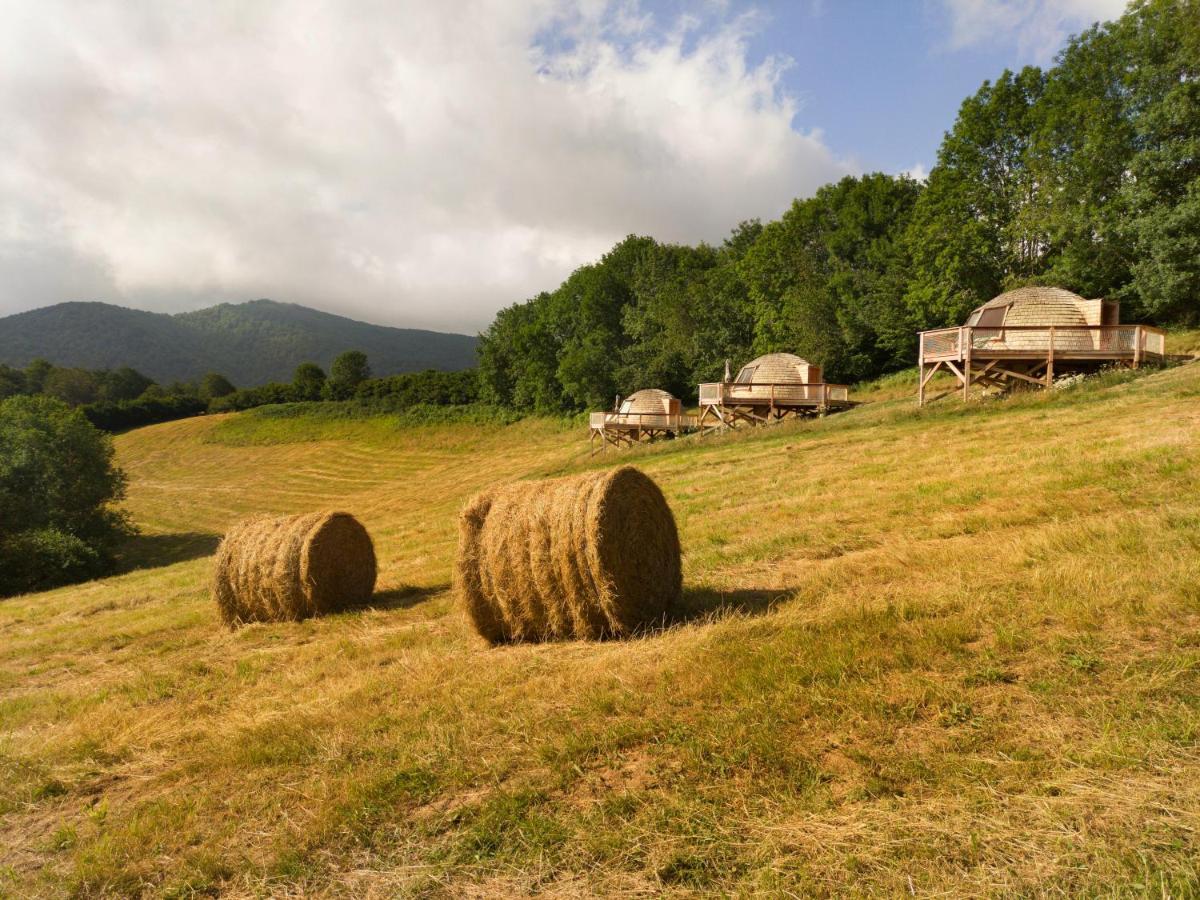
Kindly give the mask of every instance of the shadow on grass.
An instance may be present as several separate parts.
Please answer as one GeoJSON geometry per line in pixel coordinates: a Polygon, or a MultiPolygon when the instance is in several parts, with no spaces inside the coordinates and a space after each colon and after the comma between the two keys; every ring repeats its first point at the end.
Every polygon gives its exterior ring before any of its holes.
{"type": "Polygon", "coordinates": [[[132,537],[120,547],[117,553],[117,573],[120,574],[136,570],[162,567],[211,555],[215,552],[220,540],[219,534],[188,532],[169,534],[137,535],[132,537]]]}
{"type": "Polygon", "coordinates": [[[723,590],[705,587],[685,587],[682,598],[664,624],[664,629],[701,620],[710,620],[722,618],[735,614],[760,615],[771,612],[791,595],[792,591],[784,589],[735,589],[723,590]]]}
{"type": "Polygon", "coordinates": [[[368,604],[368,608],[379,610],[397,610],[406,609],[416,605],[435,595],[446,592],[450,589],[449,583],[426,587],[420,587],[408,586],[385,591],[376,592],[368,604]]]}

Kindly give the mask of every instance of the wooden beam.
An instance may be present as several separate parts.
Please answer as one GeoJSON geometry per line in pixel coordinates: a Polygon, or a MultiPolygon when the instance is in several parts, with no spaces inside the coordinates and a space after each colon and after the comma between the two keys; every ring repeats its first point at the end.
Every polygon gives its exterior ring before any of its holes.
{"type": "Polygon", "coordinates": [[[1055,328],[1052,324],[1049,328],[1048,354],[1046,366],[1045,379],[1045,385],[1047,389],[1052,388],[1053,384],[1054,366],[1054,350],[1055,328]]]}
{"type": "Polygon", "coordinates": [[[925,374],[924,345],[924,337],[922,332],[918,337],[919,347],[919,374],[918,397],[918,406],[920,407],[924,405],[925,400],[924,396],[926,383],[925,374]]]}
{"type": "Polygon", "coordinates": [[[964,328],[959,330],[965,340],[964,362],[963,369],[963,377],[962,398],[965,403],[968,400],[971,381],[971,374],[972,362],[971,357],[973,341],[972,336],[972,329],[968,328],[964,328]]]}
{"type": "Polygon", "coordinates": [[[998,366],[996,370],[1012,378],[1017,378],[1038,386],[1043,386],[1043,380],[1002,367],[998,366]]]}
{"type": "Polygon", "coordinates": [[[922,391],[927,384],[940,369],[942,365],[942,361],[939,361],[934,363],[925,376],[921,385],[922,391]]]}

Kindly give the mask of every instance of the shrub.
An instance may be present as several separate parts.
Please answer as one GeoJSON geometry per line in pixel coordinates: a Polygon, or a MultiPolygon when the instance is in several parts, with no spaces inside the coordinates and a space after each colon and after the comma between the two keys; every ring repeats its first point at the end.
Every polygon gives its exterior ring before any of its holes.
{"type": "Polygon", "coordinates": [[[16,533],[0,540],[0,596],[29,591],[41,590],[98,576],[107,570],[106,560],[100,551],[70,533],[55,528],[43,528],[16,533]]]}
{"type": "Polygon", "coordinates": [[[105,431],[116,432],[151,424],[198,415],[206,411],[206,405],[200,398],[168,395],[160,390],[157,394],[147,390],[138,400],[90,404],[82,408],[84,414],[94,426],[105,431]]]}
{"type": "Polygon", "coordinates": [[[96,429],[80,411],[45,396],[16,396],[0,402],[0,595],[48,587],[111,570],[114,546],[133,530],[126,516],[110,506],[124,496],[126,477],[114,464],[111,439],[96,429]]]}

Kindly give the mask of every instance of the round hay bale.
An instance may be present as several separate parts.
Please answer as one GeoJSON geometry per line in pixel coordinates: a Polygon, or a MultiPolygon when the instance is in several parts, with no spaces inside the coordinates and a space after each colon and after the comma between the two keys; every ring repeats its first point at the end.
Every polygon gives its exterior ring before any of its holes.
{"type": "Polygon", "coordinates": [[[371,599],[377,575],[375,551],[368,532],[351,514],[340,512],[321,512],[296,516],[252,518],[237,524],[227,532],[217,552],[212,590],[223,621],[231,627],[253,621],[295,621],[363,605],[371,599]]]}
{"type": "Polygon", "coordinates": [[[462,511],[455,581],[462,608],[474,628],[490,643],[623,637],[665,617],[680,596],[682,584],[680,543],[674,518],[662,492],[652,480],[636,468],[626,466],[613,470],[539,482],[521,482],[491,489],[472,499],[462,511]]]}

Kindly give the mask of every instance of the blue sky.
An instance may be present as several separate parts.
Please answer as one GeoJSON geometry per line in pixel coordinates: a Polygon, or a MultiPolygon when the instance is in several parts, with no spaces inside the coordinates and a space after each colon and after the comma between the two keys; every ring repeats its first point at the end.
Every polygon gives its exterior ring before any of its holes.
{"type": "Polygon", "coordinates": [[[712,23],[750,16],[747,45],[752,65],[772,56],[788,59],[781,87],[799,102],[795,125],[802,130],[819,129],[833,154],[864,171],[902,172],[919,166],[926,172],[933,166],[943,133],[951,128],[961,102],[1003,71],[1029,65],[1048,66],[1067,38],[1093,23],[1118,16],[1124,0],[791,0],[751,0],[714,4],[677,0],[657,0],[640,6],[663,28],[685,16],[705,18],[712,23]]]}
{"type": "Polygon", "coordinates": [[[794,61],[783,77],[786,86],[802,102],[796,121],[801,128],[822,128],[826,142],[837,156],[855,161],[863,170],[902,171],[920,163],[927,171],[934,163],[941,136],[951,127],[961,101],[1003,70],[1041,62],[1031,47],[1021,52],[1012,40],[955,48],[950,43],[945,11],[928,3],[848,1],[819,4],[769,3],[770,24],[751,42],[752,54],[784,54],[794,61]]]}
{"type": "Polygon", "coordinates": [[[927,172],[963,98],[1007,67],[1049,63],[1070,33],[1121,13],[1125,0],[794,0],[360,0],[273,0],[257,3],[196,3],[192,0],[4,0],[0,10],[0,315],[75,299],[172,312],[266,296],[380,323],[470,332],[486,327],[498,309],[557,286],[569,274],[634,232],[670,242],[720,242],[740,220],[773,219],[824,184],[863,171],[927,172]]]}

